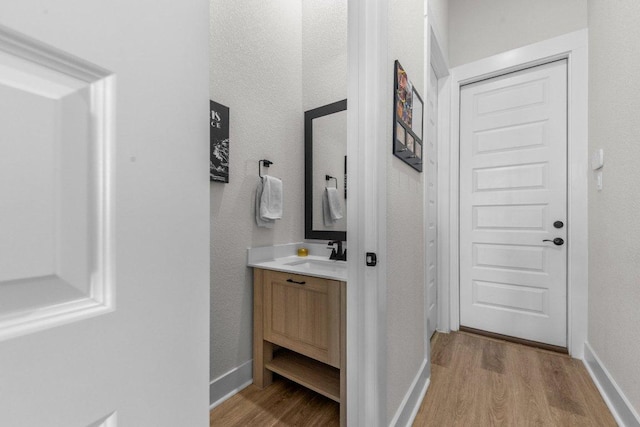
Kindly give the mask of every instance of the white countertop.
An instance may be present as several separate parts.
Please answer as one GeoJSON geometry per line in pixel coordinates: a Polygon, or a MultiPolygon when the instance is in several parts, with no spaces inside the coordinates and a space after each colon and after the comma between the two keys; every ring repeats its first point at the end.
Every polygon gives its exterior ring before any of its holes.
{"type": "Polygon", "coordinates": [[[330,249],[326,249],[326,244],[293,243],[291,244],[279,245],[253,248],[249,248],[247,252],[247,266],[252,267],[318,277],[347,282],[347,263],[344,261],[339,261],[329,260],[330,249]],[[309,250],[310,255],[303,257],[297,256],[297,248],[304,247],[309,250]]]}

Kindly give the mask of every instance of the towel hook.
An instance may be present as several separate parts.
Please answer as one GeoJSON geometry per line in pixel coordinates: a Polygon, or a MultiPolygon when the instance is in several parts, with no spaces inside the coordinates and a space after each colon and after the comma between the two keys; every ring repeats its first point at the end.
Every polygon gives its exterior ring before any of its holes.
{"type": "Polygon", "coordinates": [[[263,179],[263,177],[261,173],[261,168],[262,166],[268,168],[273,162],[269,160],[265,159],[263,159],[258,161],[259,167],[259,175],[260,179],[263,179]]]}
{"type": "Polygon", "coordinates": [[[325,175],[325,180],[328,181],[332,179],[336,180],[335,181],[335,187],[337,190],[338,186],[337,178],[329,175],[325,175]]]}

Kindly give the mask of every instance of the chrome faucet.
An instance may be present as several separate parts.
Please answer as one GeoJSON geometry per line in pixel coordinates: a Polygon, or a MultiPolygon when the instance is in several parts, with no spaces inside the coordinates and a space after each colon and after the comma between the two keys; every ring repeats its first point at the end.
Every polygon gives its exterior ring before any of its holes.
{"type": "Polygon", "coordinates": [[[342,241],[336,240],[337,241],[332,241],[328,242],[329,247],[327,248],[332,248],[332,250],[331,254],[329,258],[331,260],[335,260],[346,261],[347,259],[347,253],[346,248],[343,252],[342,241]],[[333,246],[333,245],[337,245],[337,249],[333,246]]]}

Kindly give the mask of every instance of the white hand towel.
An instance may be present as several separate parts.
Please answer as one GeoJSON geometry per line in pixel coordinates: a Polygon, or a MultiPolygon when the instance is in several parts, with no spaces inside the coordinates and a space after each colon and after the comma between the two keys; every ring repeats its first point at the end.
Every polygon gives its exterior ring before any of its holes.
{"type": "Polygon", "coordinates": [[[322,192],[322,200],[323,222],[326,227],[333,226],[336,221],[332,219],[330,209],[328,197],[328,193],[329,192],[326,191],[322,192]]]}
{"type": "Polygon", "coordinates": [[[282,218],[283,210],[283,187],[282,182],[280,179],[267,175],[263,175],[263,189],[260,204],[260,217],[263,219],[269,219],[273,220],[282,218]]]}
{"type": "Polygon", "coordinates": [[[275,222],[275,220],[269,219],[265,219],[261,218],[260,211],[260,206],[262,197],[263,189],[263,184],[262,180],[260,180],[257,187],[256,191],[255,204],[255,212],[256,222],[258,227],[262,227],[272,229],[275,222]]]}
{"type": "Polygon", "coordinates": [[[336,221],[343,218],[342,204],[341,204],[339,192],[338,192],[337,188],[330,187],[332,188],[326,188],[327,195],[330,214],[333,221],[336,221]]]}

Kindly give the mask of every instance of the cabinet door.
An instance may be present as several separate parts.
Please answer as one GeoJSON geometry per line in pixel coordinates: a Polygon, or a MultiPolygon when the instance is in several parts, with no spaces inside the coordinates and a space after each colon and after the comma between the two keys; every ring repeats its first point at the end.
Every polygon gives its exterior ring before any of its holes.
{"type": "Polygon", "coordinates": [[[340,291],[339,282],[331,280],[266,270],[264,274],[264,339],[340,369],[340,291]]]}

